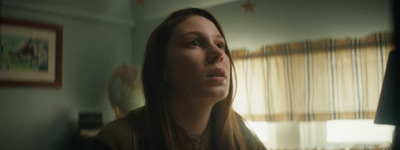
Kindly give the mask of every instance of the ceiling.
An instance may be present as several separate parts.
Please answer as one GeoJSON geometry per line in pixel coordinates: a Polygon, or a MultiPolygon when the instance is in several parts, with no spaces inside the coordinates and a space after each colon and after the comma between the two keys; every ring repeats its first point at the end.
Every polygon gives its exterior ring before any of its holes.
{"type": "Polygon", "coordinates": [[[239,0],[3,0],[1,2],[4,8],[28,10],[50,14],[55,14],[86,19],[97,20],[133,26],[135,22],[144,21],[167,16],[171,12],[178,9],[190,7],[208,8],[237,1],[239,0]],[[139,1],[143,1],[143,4],[138,4],[139,1]]]}
{"type": "Polygon", "coordinates": [[[239,0],[145,0],[143,4],[139,4],[138,5],[139,1],[143,1],[143,0],[132,0],[132,16],[135,21],[140,21],[162,17],[167,15],[173,11],[178,9],[190,7],[207,8],[238,1],[239,0]]]}

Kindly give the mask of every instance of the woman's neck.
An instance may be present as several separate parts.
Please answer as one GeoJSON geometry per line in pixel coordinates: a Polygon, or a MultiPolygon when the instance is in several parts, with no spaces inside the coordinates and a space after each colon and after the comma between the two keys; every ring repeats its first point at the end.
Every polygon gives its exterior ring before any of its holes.
{"type": "Polygon", "coordinates": [[[184,129],[185,129],[187,135],[193,137],[199,137],[203,134],[207,127],[212,109],[212,108],[214,104],[204,105],[198,106],[200,105],[189,105],[181,100],[174,99],[174,100],[169,101],[171,102],[169,106],[171,117],[176,123],[184,129]]]}

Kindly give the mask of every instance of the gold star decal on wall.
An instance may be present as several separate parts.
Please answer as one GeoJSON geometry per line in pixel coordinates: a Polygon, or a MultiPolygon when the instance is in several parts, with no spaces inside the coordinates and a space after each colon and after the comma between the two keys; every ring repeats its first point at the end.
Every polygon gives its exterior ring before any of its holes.
{"type": "Polygon", "coordinates": [[[241,6],[245,9],[245,10],[246,15],[249,11],[250,12],[254,13],[254,6],[255,4],[250,2],[250,0],[246,0],[246,3],[241,6]]]}
{"type": "Polygon", "coordinates": [[[137,0],[137,5],[143,5],[144,4],[144,0],[137,0]]]}

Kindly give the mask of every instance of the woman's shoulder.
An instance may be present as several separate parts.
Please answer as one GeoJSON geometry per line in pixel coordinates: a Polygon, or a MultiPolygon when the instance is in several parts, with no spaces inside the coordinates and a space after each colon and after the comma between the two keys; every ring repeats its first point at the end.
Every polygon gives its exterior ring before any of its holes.
{"type": "Polygon", "coordinates": [[[104,134],[109,135],[109,134],[113,135],[117,135],[119,136],[127,133],[128,130],[131,131],[136,127],[136,125],[143,121],[144,116],[143,107],[133,110],[123,117],[115,120],[109,123],[103,127],[97,136],[100,137],[104,135],[104,134]]]}
{"type": "Polygon", "coordinates": [[[142,124],[143,120],[143,108],[139,108],[139,109],[134,110],[129,113],[125,116],[121,118],[115,120],[109,123],[103,127],[97,135],[95,139],[95,140],[103,142],[106,145],[110,147],[114,150],[118,147],[118,149],[132,149],[132,144],[131,144],[134,140],[138,132],[142,130],[138,130],[138,126],[142,124]]]}
{"type": "Polygon", "coordinates": [[[236,116],[240,123],[239,124],[240,129],[243,135],[243,137],[246,142],[247,148],[250,150],[266,150],[265,146],[264,145],[254,132],[250,129],[249,129],[245,123],[245,120],[240,115],[236,113],[236,116]]]}

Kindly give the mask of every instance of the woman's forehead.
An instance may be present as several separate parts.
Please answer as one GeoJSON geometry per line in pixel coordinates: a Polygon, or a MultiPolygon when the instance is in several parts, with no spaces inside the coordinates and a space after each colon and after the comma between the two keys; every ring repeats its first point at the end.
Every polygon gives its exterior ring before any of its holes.
{"type": "Polygon", "coordinates": [[[222,37],[219,31],[214,23],[208,19],[204,17],[196,15],[194,15],[188,17],[174,27],[172,35],[173,34],[177,34],[178,37],[189,35],[208,34],[219,37],[222,37]]]}

